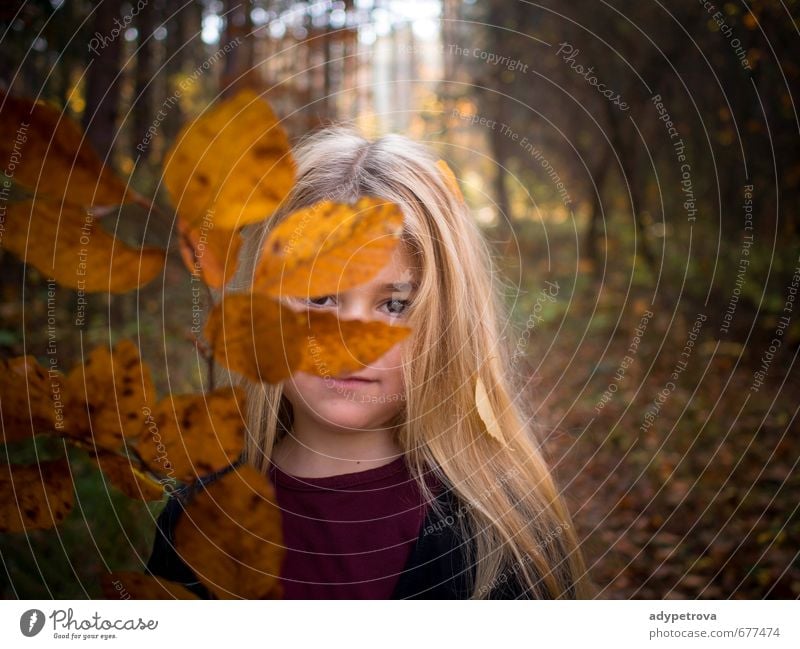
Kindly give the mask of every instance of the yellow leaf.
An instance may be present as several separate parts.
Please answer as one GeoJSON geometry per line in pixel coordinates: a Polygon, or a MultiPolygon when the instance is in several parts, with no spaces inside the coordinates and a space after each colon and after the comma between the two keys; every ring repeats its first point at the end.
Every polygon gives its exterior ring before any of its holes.
{"type": "Polygon", "coordinates": [[[458,201],[462,203],[466,203],[461,191],[456,177],[452,170],[449,166],[443,159],[439,159],[436,163],[436,165],[442,173],[446,183],[455,196],[458,201]]]}
{"type": "Polygon", "coordinates": [[[222,288],[232,277],[235,272],[242,240],[239,230],[230,230],[217,227],[211,222],[207,225],[191,228],[186,224],[183,218],[179,216],[178,221],[179,244],[182,258],[187,269],[206,284],[214,288],[222,288]]]}
{"type": "Polygon", "coordinates": [[[409,335],[413,329],[402,325],[392,325],[379,321],[341,320],[332,313],[320,311],[310,311],[298,314],[296,340],[303,352],[301,365],[296,369],[320,376],[336,376],[362,370],[367,365],[374,362],[409,335]]]}
{"type": "Polygon", "coordinates": [[[354,205],[326,200],[292,213],[271,231],[262,249],[262,254],[254,274],[253,291],[266,293],[273,296],[295,296],[306,297],[336,294],[367,282],[385,266],[399,239],[403,225],[403,214],[399,205],[379,198],[362,197],[354,205]]]}
{"type": "Polygon", "coordinates": [[[335,376],[359,370],[378,359],[412,332],[409,327],[376,321],[339,320],[334,313],[318,311],[296,311],[269,298],[251,293],[227,295],[212,311],[206,325],[205,334],[213,349],[215,358],[225,366],[255,381],[277,383],[299,370],[322,376],[330,375],[335,376]]]}
{"type": "Polygon", "coordinates": [[[247,293],[226,295],[212,310],[205,326],[205,336],[212,348],[215,359],[223,365],[253,380],[276,383],[288,377],[302,361],[302,350],[294,342],[295,312],[272,299],[247,293]]]}
{"type": "Polygon", "coordinates": [[[504,445],[505,441],[502,430],[495,416],[490,399],[482,379],[478,376],[475,383],[475,402],[478,413],[484,424],[489,435],[504,445]]]}
{"type": "Polygon", "coordinates": [[[52,432],[63,417],[60,386],[63,376],[55,370],[50,377],[47,370],[39,364],[33,356],[29,355],[0,361],[0,414],[2,418],[3,441],[6,443],[25,440],[38,433],[52,432]]]}
{"type": "Polygon", "coordinates": [[[23,532],[35,529],[46,529],[54,527],[62,522],[73,508],[74,496],[70,471],[67,458],[58,460],[41,462],[37,465],[23,466],[5,464],[0,471],[0,532],[23,532]]]}
{"type": "Polygon", "coordinates": [[[165,254],[163,250],[151,247],[135,249],[118,240],[96,224],[96,219],[79,206],[63,204],[58,200],[38,199],[9,204],[6,215],[5,232],[0,242],[2,246],[37,269],[45,276],[54,278],[61,285],[90,292],[122,293],[146,284],[159,274],[164,266],[165,254]]]}
{"type": "Polygon", "coordinates": [[[244,90],[230,99],[220,103],[183,128],[166,156],[164,166],[164,182],[179,213],[190,228],[199,227],[205,215],[213,213],[216,227],[232,230],[267,218],[289,192],[295,181],[295,165],[287,136],[268,103],[251,90],[244,90]]]}
{"type": "Polygon", "coordinates": [[[154,402],[155,391],[150,368],[141,361],[138,350],[130,340],[122,340],[111,350],[104,346],[97,347],[91,351],[84,365],[78,365],[68,373],[65,383],[65,391],[67,398],[66,435],[79,439],[92,448],[94,444],[106,450],[114,451],[124,446],[123,437],[137,440],[146,422],[147,404],[154,402]]]}
{"type": "Polygon", "coordinates": [[[227,466],[240,455],[244,447],[246,425],[243,416],[245,394],[240,388],[223,387],[205,394],[173,395],[166,397],[159,402],[154,412],[152,421],[142,430],[137,449],[141,457],[154,472],[173,475],[179,480],[187,482],[227,466]]]}
{"type": "Polygon", "coordinates": [[[105,573],[101,579],[102,592],[105,598],[110,600],[127,599],[166,600],[173,599],[187,600],[200,599],[195,594],[180,584],[158,577],[130,571],[116,571],[109,573],[105,573]]]}
{"type": "Polygon", "coordinates": [[[125,495],[136,500],[149,501],[159,500],[165,495],[162,485],[154,480],[143,471],[136,462],[127,457],[114,453],[102,451],[98,453],[90,453],[108,480],[125,495]]]}
{"type": "Polygon", "coordinates": [[[0,158],[7,163],[13,163],[13,181],[36,192],[64,198],[66,202],[86,207],[94,205],[117,205],[132,201],[136,193],[126,189],[125,183],[106,167],[92,148],[79,126],[61,111],[44,103],[6,95],[0,91],[0,158]]]}
{"type": "Polygon", "coordinates": [[[285,552],[281,527],[281,515],[272,486],[268,478],[249,464],[242,464],[204,486],[193,497],[178,520],[175,530],[175,546],[178,553],[205,586],[220,598],[264,599],[282,597],[282,589],[278,579],[285,552]]]}
{"type": "Polygon", "coordinates": [[[748,12],[743,16],[742,21],[748,30],[754,30],[758,28],[758,21],[752,13],[748,12]]]}

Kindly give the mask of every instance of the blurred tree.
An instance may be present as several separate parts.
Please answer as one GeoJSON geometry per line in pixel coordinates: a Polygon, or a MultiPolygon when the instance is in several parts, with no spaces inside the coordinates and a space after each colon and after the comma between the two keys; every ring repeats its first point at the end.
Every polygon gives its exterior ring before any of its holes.
{"type": "Polygon", "coordinates": [[[93,37],[94,51],[90,53],[87,69],[86,105],[83,117],[83,126],[89,140],[104,159],[109,158],[115,141],[119,108],[121,79],[120,75],[123,37],[121,5],[120,0],[103,0],[94,8],[93,37]]]}
{"type": "Polygon", "coordinates": [[[158,63],[156,59],[156,41],[154,37],[154,31],[156,27],[159,9],[155,0],[146,3],[136,16],[137,44],[136,58],[133,121],[134,135],[131,139],[132,147],[131,156],[135,158],[142,154],[147,155],[150,141],[143,137],[152,122],[155,104],[154,99],[155,90],[154,77],[158,63]]]}

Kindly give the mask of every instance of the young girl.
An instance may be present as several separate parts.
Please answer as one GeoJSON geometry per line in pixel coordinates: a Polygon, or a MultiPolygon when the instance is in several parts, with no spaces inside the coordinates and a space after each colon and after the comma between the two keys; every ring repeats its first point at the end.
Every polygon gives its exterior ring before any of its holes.
{"type": "MultiPolygon", "coordinates": [[[[532,426],[532,406],[523,399],[524,380],[512,373],[509,340],[515,340],[489,249],[469,211],[427,147],[394,133],[370,142],[349,126],[331,126],[307,135],[295,149],[299,180],[278,213],[249,232],[235,284],[247,284],[266,234],[287,214],[325,199],[352,203],[362,196],[376,196],[399,204],[404,212],[404,231],[390,261],[373,280],[341,294],[291,302],[295,308],[331,310],[342,319],[378,320],[410,326],[413,333],[378,360],[347,378],[297,373],[281,384],[248,384],[248,447],[239,462],[248,462],[271,477],[281,511],[286,556],[280,577],[284,598],[585,598],[591,592],[575,530],[544,460],[532,426]],[[500,434],[491,435],[476,406],[476,376],[483,382],[500,434]]],[[[174,495],[162,514],[148,571],[182,583],[205,597],[208,593],[172,548],[172,529],[180,511],[174,495]]]]}

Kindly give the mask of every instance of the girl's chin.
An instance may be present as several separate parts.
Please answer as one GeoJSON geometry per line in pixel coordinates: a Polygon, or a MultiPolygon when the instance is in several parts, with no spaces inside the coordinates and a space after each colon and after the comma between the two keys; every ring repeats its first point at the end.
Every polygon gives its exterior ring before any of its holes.
{"type": "Polygon", "coordinates": [[[314,417],[325,426],[360,430],[381,428],[381,423],[391,419],[392,413],[378,407],[374,404],[338,403],[334,406],[329,408],[323,404],[315,408],[314,417]]]}
{"type": "Polygon", "coordinates": [[[367,420],[354,418],[347,418],[337,417],[326,418],[322,417],[322,424],[330,428],[332,432],[337,431],[344,433],[353,433],[371,430],[378,428],[371,420],[367,420]]]}

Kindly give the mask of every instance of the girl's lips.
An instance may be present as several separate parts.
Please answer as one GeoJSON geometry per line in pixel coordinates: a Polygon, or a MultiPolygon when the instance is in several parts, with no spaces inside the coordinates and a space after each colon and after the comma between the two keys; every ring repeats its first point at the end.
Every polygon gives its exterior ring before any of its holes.
{"type": "Polygon", "coordinates": [[[377,381],[371,380],[354,378],[338,379],[332,379],[334,385],[339,387],[352,388],[357,388],[365,386],[372,384],[377,383],[377,381]]]}

